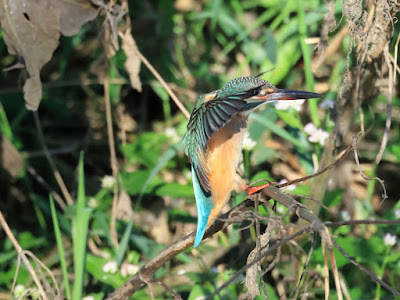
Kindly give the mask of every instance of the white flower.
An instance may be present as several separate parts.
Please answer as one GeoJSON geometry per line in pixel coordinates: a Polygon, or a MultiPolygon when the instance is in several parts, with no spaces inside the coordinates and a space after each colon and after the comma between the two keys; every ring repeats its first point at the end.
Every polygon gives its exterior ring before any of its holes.
{"type": "Polygon", "coordinates": [[[135,274],[139,271],[140,267],[136,265],[125,263],[124,262],[121,266],[121,270],[120,268],[121,275],[125,277],[129,275],[131,276],[135,274]]]}
{"type": "Polygon", "coordinates": [[[192,175],[191,171],[188,171],[184,173],[184,177],[188,180],[191,180],[192,179],[192,175]]]}
{"type": "Polygon", "coordinates": [[[96,198],[92,197],[90,197],[88,202],[88,206],[91,208],[96,208],[100,205],[99,204],[96,198]]]}
{"type": "Polygon", "coordinates": [[[177,271],[177,275],[184,275],[186,272],[186,270],[182,269],[181,269],[177,271]]]}
{"type": "Polygon", "coordinates": [[[275,109],[280,110],[286,110],[293,109],[297,111],[301,111],[302,107],[302,104],[306,101],[303,99],[299,99],[295,100],[287,100],[277,101],[275,104],[275,109]]]}
{"type": "Polygon", "coordinates": [[[92,296],[86,296],[81,299],[83,300],[94,300],[96,299],[92,296]]]}
{"type": "Polygon", "coordinates": [[[313,123],[309,123],[304,127],[304,131],[309,135],[308,140],[313,143],[318,143],[323,146],[325,145],[325,143],[329,136],[329,133],[321,129],[316,128],[316,127],[313,123]]]}
{"type": "MultiPolygon", "coordinates": [[[[283,188],[287,191],[292,191],[296,189],[296,185],[292,184],[290,185],[289,185],[283,188]]],[[[279,185],[284,184],[288,182],[288,180],[284,179],[283,179],[277,184],[279,185]]]]}
{"type": "Polygon", "coordinates": [[[116,261],[110,261],[103,265],[103,269],[102,267],[103,272],[108,273],[115,274],[117,272],[118,266],[116,261]]]}
{"type": "Polygon", "coordinates": [[[320,107],[324,109],[330,109],[335,108],[333,107],[337,104],[336,103],[334,100],[330,99],[326,99],[320,103],[319,106],[320,107]]]}
{"type": "Polygon", "coordinates": [[[396,219],[400,219],[400,208],[394,210],[396,211],[394,212],[396,219]]]}
{"type": "Polygon", "coordinates": [[[396,243],[396,236],[391,234],[392,233],[386,233],[384,237],[384,244],[387,246],[394,246],[396,243]]]}
{"type": "Polygon", "coordinates": [[[252,139],[247,131],[246,131],[243,143],[243,149],[249,151],[250,151],[256,146],[256,142],[252,139]]]}
{"type": "Polygon", "coordinates": [[[166,137],[173,143],[174,143],[178,142],[181,138],[178,134],[175,128],[166,128],[165,133],[166,137]]]}
{"type": "Polygon", "coordinates": [[[278,213],[283,214],[285,210],[284,207],[285,206],[280,205],[276,207],[278,208],[276,209],[278,213]]]}
{"type": "Polygon", "coordinates": [[[19,298],[24,294],[26,290],[24,286],[25,285],[19,284],[15,286],[14,293],[14,297],[18,299],[19,298]]]}
{"type": "Polygon", "coordinates": [[[351,219],[350,213],[346,210],[342,210],[341,212],[340,210],[340,215],[343,220],[347,221],[351,219]]]}
{"type": "Polygon", "coordinates": [[[99,251],[101,252],[101,256],[106,259],[112,258],[111,257],[111,255],[109,251],[102,249],[104,250],[99,251]]]}
{"type": "Polygon", "coordinates": [[[104,189],[105,188],[109,189],[113,187],[114,185],[115,180],[113,176],[109,175],[107,175],[103,177],[101,181],[101,185],[104,189]]]}

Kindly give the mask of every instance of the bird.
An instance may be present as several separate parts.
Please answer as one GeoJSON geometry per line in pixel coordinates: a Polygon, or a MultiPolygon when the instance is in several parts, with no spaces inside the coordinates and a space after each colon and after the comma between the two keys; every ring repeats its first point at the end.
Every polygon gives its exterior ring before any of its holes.
{"type": "Polygon", "coordinates": [[[194,247],[198,246],[202,240],[206,230],[220,213],[223,207],[229,200],[233,190],[243,190],[253,194],[269,185],[269,184],[248,188],[236,172],[241,157],[243,142],[247,128],[248,116],[257,108],[273,101],[319,98],[320,94],[304,91],[280,89],[259,77],[264,73],[254,76],[236,78],[226,83],[221,89],[200,95],[197,99],[189,120],[184,141],[186,145],[185,151],[190,161],[194,193],[197,208],[198,218],[196,235],[194,243],[194,247]]]}

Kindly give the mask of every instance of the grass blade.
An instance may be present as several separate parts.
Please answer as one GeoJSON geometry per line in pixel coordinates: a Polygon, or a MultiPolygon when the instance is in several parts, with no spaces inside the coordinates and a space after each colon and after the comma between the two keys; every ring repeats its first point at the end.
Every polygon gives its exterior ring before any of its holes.
{"type": "Polygon", "coordinates": [[[67,300],[71,300],[70,287],[68,277],[67,269],[64,250],[63,246],[62,241],[61,233],[58,221],[55,207],[54,203],[54,199],[50,193],[49,199],[50,197],[50,202],[51,212],[56,240],[59,254],[61,267],[64,280],[66,294],[67,300]]]}
{"type": "Polygon", "coordinates": [[[300,149],[304,150],[308,150],[308,145],[304,144],[298,139],[289,133],[289,132],[275,124],[274,122],[266,118],[264,118],[257,114],[253,114],[249,116],[251,117],[250,118],[259,123],[263,125],[277,135],[289,141],[293,144],[300,149]]]}
{"type": "Polygon", "coordinates": [[[129,222],[127,227],[120,242],[120,245],[116,254],[116,260],[118,265],[120,265],[122,261],[128,244],[131,232],[133,225],[133,218],[131,218],[130,222],[129,222]]]}
{"type": "MultiPolygon", "coordinates": [[[[307,37],[306,30],[306,25],[304,9],[304,5],[303,1],[297,1],[297,12],[298,16],[300,41],[303,58],[305,70],[306,86],[308,91],[314,91],[314,79],[311,67],[311,59],[308,46],[305,41],[307,37]]],[[[310,99],[308,102],[310,110],[311,116],[312,121],[316,127],[320,127],[320,122],[318,116],[318,110],[317,99],[310,99]]]]}
{"type": "Polygon", "coordinates": [[[79,167],[78,190],[78,195],[76,207],[76,213],[73,219],[73,246],[74,268],[75,277],[73,289],[73,299],[78,300],[82,298],[83,277],[84,273],[86,251],[87,235],[91,210],[85,206],[85,195],[84,180],[83,157],[83,151],[80,155],[79,167]]]}
{"type": "Polygon", "coordinates": [[[167,150],[164,154],[159,160],[157,164],[152,170],[150,174],[142,188],[135,206],[135,211],[139,208],[143,195],[150,183],[157,174],[168,162],[171,159],[181,150],[185,147],[183,142],[179,142],[167,150]]]}

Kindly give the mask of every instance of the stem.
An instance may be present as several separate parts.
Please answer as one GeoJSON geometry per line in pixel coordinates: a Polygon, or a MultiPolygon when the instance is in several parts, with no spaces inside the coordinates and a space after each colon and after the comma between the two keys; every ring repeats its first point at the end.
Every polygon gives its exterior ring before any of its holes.
{"type": "MultiPolygon", "coordinates": [[[[387,263],[388,257],[389,251],[390,253],[391,248],[390,246],[386,246],[386,249],[384,259],[380,270],[378,276],[379,274],[379,278],[382,279],[385,268],[387,263]]],[[[377,283],[375,295],[375,300],[377,300],[381,299],[380,295],[381,289],[381,285],[378,283],[377,283]]]]}
{"type": "MultiPolygon", "coordinates": [[[[305,41],[307,37],[306,28],[304,8],[304,4],[303,1],[297,1],[297,11],[299,23],[299,30],[300,42],[304,64],[305,72],[306,86],[308,91],[314,91],[314,79],[311,67],[311,59],[308,46],[305,41]]],[[[316,98],[308,100],[311,116],[312,121],[316,127],[320,127],[320,122],[318,116],[318,107],[316,98]]]]}
{"type": "Polygon", "coordinates": [[[250,174],[250,151],[248,150],[243,150],[243,159],[244,169],[245,177],[248,178],[249,178],[250,174]]]}

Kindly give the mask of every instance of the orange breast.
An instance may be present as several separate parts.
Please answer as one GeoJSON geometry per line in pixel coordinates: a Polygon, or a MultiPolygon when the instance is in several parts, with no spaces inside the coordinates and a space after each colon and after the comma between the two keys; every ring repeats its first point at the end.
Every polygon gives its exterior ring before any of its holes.
{"type": "Polygon", "coordinates": [[[232,190],[236,188],[236,171],[242,152],[242,146],[247,124],[247,118],[237,114],[235,117],[216,133],[213,136],[208,143],[206,157],[210,171],[209,180],[211,188],[211,195],[214,206],[209,218],[209,223],[218,216],[222,208],[226,204],[230,197],[232,190]]]}

